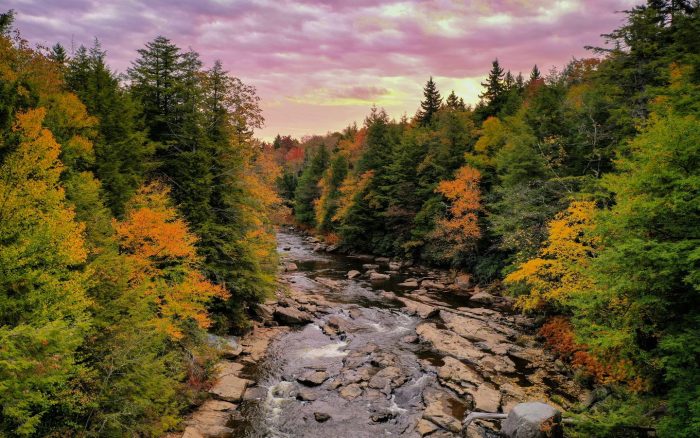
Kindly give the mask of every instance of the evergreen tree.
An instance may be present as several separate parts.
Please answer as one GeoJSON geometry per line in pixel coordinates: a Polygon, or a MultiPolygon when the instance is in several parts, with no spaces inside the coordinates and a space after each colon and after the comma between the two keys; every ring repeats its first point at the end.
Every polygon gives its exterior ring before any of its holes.
{"type": "Polygon", "coordinates": [[[483,120],[490,116],[497,115],[503,105],[504,95],[506,88],[504,81],[504,71],[500,66],[498,59],[495,59],[492,63],[492,67],[486,81],[480,84],[484,87],[484,91],[480,94],[481,104],[480,110],[478,116],[483,120]]]}
{"type": "Polygon", "coordinates": [[[50,59],[62,66],[68,62],[68,56],[64,47],[60,43],[56,43],[51,49],[49,55],[49,59],[50,59]]]}
{"type": "Polygon", "coordinates": [[[315,226],[316,224],[314,209],[314,203],[321,195],[318,185],[321,178],[329,163],[329,156],[328,151],[323,144],[309,155],[309,164],[304,170],[299,178],[295,193],[294,212],[296,220],[305,225],[310,226],[315,226]]]}
{"type": "Polygon", "coordinates": [[[423,92],[424,99],[422,100],[420,105],[421,107],[418,114],[418,120],[421,126],[429,126],[442,105],[442,99],[435,83],[431,76],[425,86],[423,92]]]}
{"type": "Polygon", "coordinates": [[[446,100],[445,105],[447,108],[456,111],[465,111],[466,109],[463,99],[457,97],[453,89],[450,94],[446,100]]]}
{"type": "Polygon", "coordinates": [[[532,69],[529,78],[529,83],[532,83],[540,79],[541,79],[541,74],[536,64],[535,64],[532,69]]]}

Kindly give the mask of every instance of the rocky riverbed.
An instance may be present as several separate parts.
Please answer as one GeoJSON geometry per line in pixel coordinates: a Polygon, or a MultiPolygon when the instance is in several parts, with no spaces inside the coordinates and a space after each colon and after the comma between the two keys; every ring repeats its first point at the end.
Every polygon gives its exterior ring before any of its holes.
{"type": "MultiPolygon", "coordinates": [[[[186,437],[328,437],[429,436],[433,438],[459,436],[462,418],[471,411],[507,412],[518,403],[539,400],[563,410],[590,396],[574,382],[569,372],[534,340],[532,320],[510,312],[510,301],[470,284],[469,276],[431,270],[384,258],[337,255],[314,239],[289,232],[279,232],[278,241],[283,264],[278,297],[257,309],[261,321],[251,335],[241,340],[225,340],[228,356],[218,367],[219,378],[210,391],[211,397],[187,421],[186,437]]],[[[470,437],[498,436],[499,421],[476,420],[465,433],[470,437]]]]}

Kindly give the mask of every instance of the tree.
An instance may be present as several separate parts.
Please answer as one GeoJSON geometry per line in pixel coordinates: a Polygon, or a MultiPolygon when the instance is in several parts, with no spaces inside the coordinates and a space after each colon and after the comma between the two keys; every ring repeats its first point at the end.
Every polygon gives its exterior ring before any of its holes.
{"type": "Polygon", "coordinates": [[[469,166],[464,166],[457,171],[454,180],[442,181],[438,184],[437,191],[450,201],[449,214],[448,218],[438,220],[432,237],[445,242],[447,246],[444,251],[444,256],[449,259],[474,249],[477,241],[481,235],[479,224],[478,214],[482,209],[480,189],[479,185],[481,176],[479,171],[469,166]]]}
{"type": "Polygon", "coordinates": [[[314,204],[318,199],[321,194],[318,186],[324,172],[328,166],[329,159],[329,155],[325,146],[321,145],[315,151],[309,152],[309,164],[304,170],[299,178],[295,193],[294,213],[296,220],[305,225],[312,226],[316,225],[314,210],[314,204]]]}
{"type": "Polygon", "coordinates": [[[500,110],[503,103],[503,98],[506,87],[504,81],[504,70],[500,66],[498,59],[495,59],[492,63],[492,67],[485,82],[480,85],[486,89],[479,95],[482,107],[481,106],[480,116],[482,120],[486,119],[487,117],[497,115],[500,110]]]}
{"type": "Polygon", "coordinates": [[[73,388],[73,378],[81,372],[77,351],[90,324],[87,308],[90,304],[86,291],[90,273],[81,269],[87,256],[84,240],[84,226],[75,220],[75,213],[65,199],[65,191],[60,185],[60,177],[64,167],[59,159],[60,147],[49,130],[41,127],[47,112],[42,107],[17,114],[12,132],[3,136],[11,151],[2,160],[0,167],[0,232],[3,237],[0,248],[0,356],[0,397],[3,401],[3,414],[0,418],[0,430],[25,436],[41,431],[45,417],[66,409],[78,410],[77,388],[73,388]]]}
{"type": "Polygon", "coordinates": [[[466,107],[462,98],[458,98],[453,89],[450,94],[446,100],[445,105],[449,109],[455,111],[465,111],[466,107]]]}
{"type": "Polygon", "coordinates": [[[101,182],[107,198],[107,204],[115,215],[119,216],[123,214],[125,204],[145,180],[154,150],[154,144],[148,141],[139,120],[139,111],[128,93],[123,90],[117,76],[107,68],[105,61],[105,52],[101,50],[100,43],[97,40],[89,51],[82,46],[78,50],[75,57],[69,61],[66,73],[66,81],[72,91],[77,94],[86,105],[89,113],[99,119],[98,134],[94,140],[95,160],[95,173],[101,182]]]}
{"type": "Polygon", "coordinates": [[[421,101],[420,108],[417,118],[421,126],[429,126],[442,105],[442,99],[435,83],[431,76],[425,86],[423,92],[424,99],[421,101]]]}
{"type": "Polygon", "coordinates": [[[595,204],[589,201],[576,201],[571,203],[565,211],[560,213],[549,223],[547,244],[540,250],[539,257],[527,261],[519,265],[515,271],[506,276],[504,280],[506,284],[527,283],[528,293],[518,298],[517,306],[528,311],[548,305],[568,306],[572,294],[589,289],[591,282],[585,271],[598,247],[598,239],[593,235],[595,204]]]}
{"type": "Polygon", "coordinates": [[[535,64],[532,69],[529,78],[529,83],[532,83],[537,81],[541,79],[541,74],[536,64],[535,64]]]}

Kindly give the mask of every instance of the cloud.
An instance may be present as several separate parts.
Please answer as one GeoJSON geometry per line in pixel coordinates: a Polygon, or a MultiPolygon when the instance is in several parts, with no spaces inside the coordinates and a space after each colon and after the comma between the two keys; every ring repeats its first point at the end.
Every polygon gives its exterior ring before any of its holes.
{"type": "Polygon", "coordinates": [[[261,132],[267,137],[288,128],[285,111],[294,112],[294,129],[310,133],[343,128],[335,125],[343,117],[361,118],[371,101],[384,106],[398,116],[413,113],[420,98],[420,89],[430,75],[440,78],[438,86],[451,87],[472,102],[478,94],[475,86],[497,56],[507,70],[527,72],[536,63],[544,72],[553,66],[561,66],[574,57],[589,56],[582,46],[601,44],[599,35],[618,27],[624,17],[615,11],[628,9],[641,0],[395,0],[385,1],[355,0],[351,2],[326,0],[5,0],[2,8],[16,10],[18,27],[30,42],[49,45],[60,42],[69,48],[74,45],[91,43],[95,36],[101,40],[113,68],[124,72],[144,43],[161,34],[167,36],[180,46],[198,51],[207,64],[221,58],[227,70],[259,89],[267,119],[267,128],[261,132]],[[315,104],[323,111],[312,110],[315,104]]]}

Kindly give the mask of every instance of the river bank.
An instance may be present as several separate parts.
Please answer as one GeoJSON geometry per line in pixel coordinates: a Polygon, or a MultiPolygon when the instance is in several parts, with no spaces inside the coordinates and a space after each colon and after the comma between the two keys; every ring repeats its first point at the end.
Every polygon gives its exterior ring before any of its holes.
{"type": "MultiPolygon", "coordinates": [[[[283,231],[277,237],[283,265],[278,296],[257,308],[260,320],[252,334],[231,344],[225,360],[218,366],[219,378],[210,391],[211,397],[187,421],[186,437],[346,437],[409,436],[449,437],[458,435],[462,418],[470,411],[507,412],[519,402],[540,400],[565,411],[574,404],[588,399],[591,394],[575,383],[568,369],[543,349],[533,336],[533,320],[510,312],[510,301],[471,285],[467,276],[452,277],[447,271],[431,270],[379,257],[335,255],[318,246],[314,239],[283,231]]],[[[480,419],[469,426],[468,437],[493,436],[501,424],[480,419]]]]}

